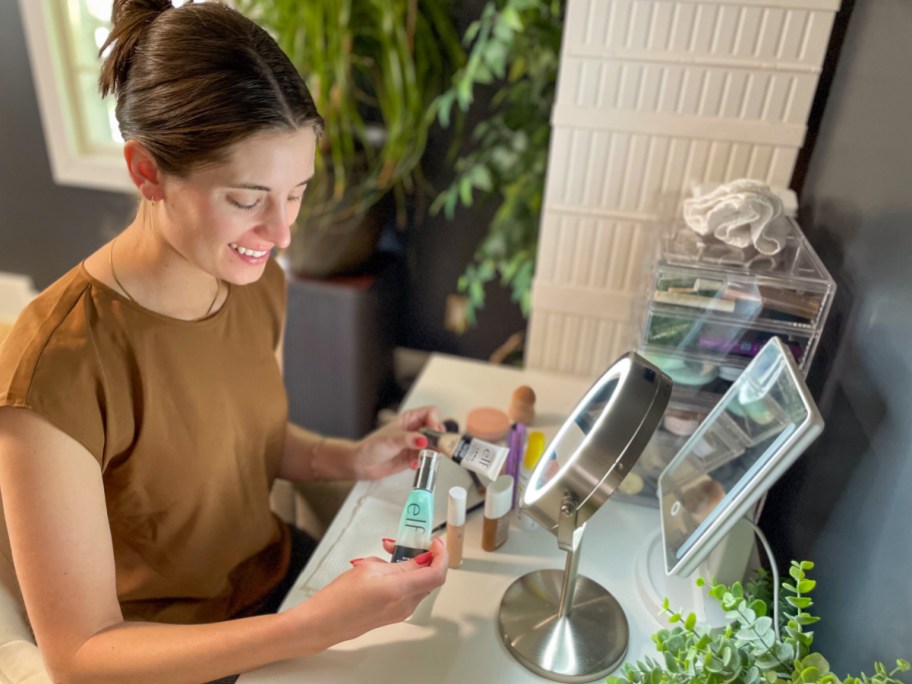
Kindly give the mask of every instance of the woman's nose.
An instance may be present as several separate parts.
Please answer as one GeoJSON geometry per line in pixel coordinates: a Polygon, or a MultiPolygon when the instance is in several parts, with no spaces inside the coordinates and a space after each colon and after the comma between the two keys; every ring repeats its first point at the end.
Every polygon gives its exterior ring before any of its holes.
{"type": "Polygon", "coordinates": [[[291,237],[290,224],[293,219],[289,215],[285,202],[274,202],[266,218],[264,225],[266,235],[271,242],[280,248],[285,248],[289,245],[291,237]]]}

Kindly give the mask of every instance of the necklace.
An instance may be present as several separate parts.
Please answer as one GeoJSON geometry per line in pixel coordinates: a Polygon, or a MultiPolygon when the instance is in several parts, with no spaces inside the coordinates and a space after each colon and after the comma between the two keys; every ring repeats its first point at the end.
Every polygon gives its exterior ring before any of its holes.
{"type": "MultiPolygon", "coordinates": [[[[116,238],[111,242],[109,253],[109,265],[113,279],[126,296],[131,303],[139,304],[136,300],[125,287],[118,277],[114,265],[114,249],[116,238]]],[[[208,308],[202,318],[209,316],[213,309],[218,299],[221,289],[221,280],[216,277],[216,292],[208,308]]]]}

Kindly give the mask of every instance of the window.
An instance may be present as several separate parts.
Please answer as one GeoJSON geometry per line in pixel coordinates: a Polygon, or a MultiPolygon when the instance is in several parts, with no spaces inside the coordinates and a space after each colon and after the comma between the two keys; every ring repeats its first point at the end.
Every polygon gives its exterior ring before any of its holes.
{"type": "MultiPolygon", "coordinates": [[[[114,98],[101,99],[97,84],[101,63],[98,52],[109,32],[112,0],[19,0],[20,7],[51,167],[55,182],[60,184],[133,193],[135,188],[127,173],[122,154],[122,141],[114,114],[114,98]]],[[[180,0],[174,0],[175,7],[184,3],[180,0]]]]}

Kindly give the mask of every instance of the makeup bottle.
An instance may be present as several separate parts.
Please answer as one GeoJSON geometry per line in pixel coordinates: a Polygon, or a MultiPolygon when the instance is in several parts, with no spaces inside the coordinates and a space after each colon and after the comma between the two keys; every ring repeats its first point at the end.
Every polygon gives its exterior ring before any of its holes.
{"type": "Polygon", "coordinates": [[[482,540],[482,548],[487,551],[495,550],[504,544],[508,538],[512,505],[514,480],[510,475],[501,475],[487,488],[485,501],[482,540]]]}
{"type": "Polygon", "coordinates": [[[433,450],[425,449],[419,453],[419,463],[415,476],[413,488],[407,499],[401,515],[396,539],[397,543],[390,561],[394,563],[410,559],[428,550],[431,546],[434,508],[434,486],[436,481],[437,455],[433,450]]]}
{"type": "Polygon", "coordinates": [[[492,444],[467,434],[442,433],[428,428],[423,428],[420,432],[429,439],[430,446],[446,455],[455,463],[469,470],[492,480],[496,478],[501,470],[509,452],[509,447],[492,444]]]}
{"type": "Polygon", "coordinates": [[[462,563],[465,526],[467,491],[462,487],[455,486],[450,488],[448,496],[446,540],[449,562],[449,568],[458,568],[462,563]]]}

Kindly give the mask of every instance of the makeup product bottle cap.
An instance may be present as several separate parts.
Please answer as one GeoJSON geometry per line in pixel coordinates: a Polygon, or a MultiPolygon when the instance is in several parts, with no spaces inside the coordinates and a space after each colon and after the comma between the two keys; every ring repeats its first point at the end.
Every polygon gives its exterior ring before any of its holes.
{"type": "Polygon", "coordinates": [[[418,431],[423,435],[428,438],[429,444],[432,447],[436,447],[439,443],[439,439],[446,433],[438,431],[428,427],[423,427],[418,431]]]}
{"type": "Polygon", "coordinates": [[[430,449],[422,449],[419,454],[419,462],[415,476],[413,489],[424,489],[429,491],[433,491],[436,481],[437,469],[437,452],[430,449]]]}
{"type": "Polygon", "coordinates": [[[545,437],[543,433],[539,431],[531,431],[528,436],[526,450],[523,458],[522,467],[530,471],[533,470],[545,451],[545,437]]]}
{"type": "Polygon", "coordinates": [[[508,475],[501,475],[487,488],[485,500],[485,517],[491,519],[498,519],[510,512],[512,505],[514,479],[508,475]]]}
{"type": "Polygon", "coordinates": [[[457,527],[464,525],[466,516],[466,508],[467,492],[463,487],[455,486],[449,489],[447,513],[447,525],[457,527]]]}
{"type": "Polygon", "coordinates": [[[470,411],[466,420],[466,432],[483,440],[497,442],[504,439],[509,432],[511,421],[505,412],[499,409],[491,407],[481,407],[470,411]]]}

